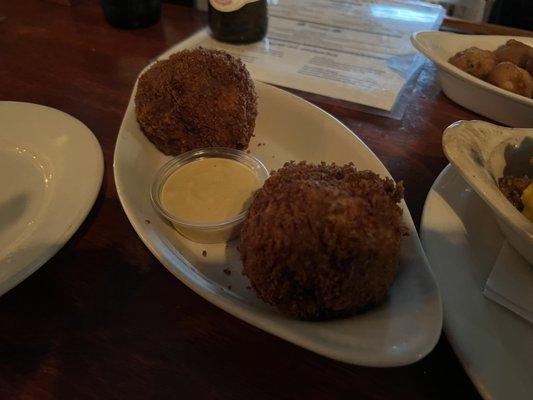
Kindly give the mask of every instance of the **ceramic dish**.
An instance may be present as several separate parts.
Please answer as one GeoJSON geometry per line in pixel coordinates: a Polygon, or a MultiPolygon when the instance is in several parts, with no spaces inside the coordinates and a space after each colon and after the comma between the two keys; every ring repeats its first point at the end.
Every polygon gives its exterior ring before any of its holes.
{"type": "Polygon", "coordinates": [[[444,328],[446,335],[465,370],[485,400],[533,400],[533,381],[530,376],[533,369],[533,325],[509,310],[487,298],[481,293],[505,240],[489,207],[470,187],[453,166],[448,166],[439,176],[433,185],[426,200],[421,221],[421,240],[438,282],[442,294],[444,313],[444,328]]]}
{"type": "Polygon", "coordinates": [[[453,124],[445,130],[442,141],[445,154],[449,161],[454,165],[469,184],[492,209],[503,232],[513,247],[533,265],[533,223],[520,213],[505,197],[498,188],[497,182],[500,177],[508,175],[521,176],[525,174],[533,176],[533,167],[530,163],[530,159],[533,155],[533,129],[520,129],[506,128],[481,121],[460,121],[453,124]]]}
{"type": "Polygon", "coordinates": [[[12,288],[35,271],[59,250],[78,228],[90,210],[99,191],[103,174],[103,156],[98,142],[89,129],[78,120],[58,110],[35,104],[12,102],[0,102],[0,219],[0,295],[12,288]]]}
{"type": "MultiPolygon", "coordinates": [[[[401,204],[409,234],[403,241],[399,274],[386,302],[373,310],[351,318],[318,322],[306,322],[288,318],[259,300],[249,287],[250,283],[241,273],[242,269],[237,241],[208,245],[195,243],[184,238],[156,213],[150,201],[150,187],[159,168],[171,159],[158,151],[143,135],[136,120],[133,96],[125,113],[115,149],[114,170],[117,190],[124,209],[139,236],[153,253],[169,271],[198,294],[229,313],[253,325],[298,345],[334,359],[356,364],[374,366],[393,366],[409,364],[422,358],[434,347],[440,335],[442,313],[438,290],[422,249],[406,203],[401,204]]],[[[316,162],[324,161],[344,164],[351,161],[359,168],[372,170],[383,176],[391,176],[374,154],[347,128],[328,114],[300,98],[267,84],[256,82],[259,112],[253,137],[249,147],[251,154],[261,160],[269,170],[280,168],[288,160],[316,162]]]]}
{"type": "Polygon", "coordinates": [[[411,40],[413,45],[428,58],[436,64],[439,82],[446,96],[457,103],[481,115],[504,124],[515,127],[533,127],[533,100],[502,89],[475,77],[461,70],[448,62],[449,58],[458,52],[473,46],[488,50],[494,50],[501,45],[506,43],[509,39],[515,39],[533,47],[533,38],[504,36],[474,35],[466,35],[443,32],[419,32],[412,35],[411,40]]]}
{"type": "Polygon", "coordinates": [[[241,227],[248,213],[248,206],[239,214],[220,221],[200,222],[188,221],[177,218],[166,211],[162,203],[161,196],[164,185],[171,174],[183,166],[191,162],[202,159],[216,157],[237,161],[248,168],[262,186],[263,182],[268,178],[269,172],[260,160],[243,151],[227,148],[213,147],[189,151],[174,158],[161,168],[154,179],[151,190],[151,199],[155,209],[174,226],[176,230],[191,240],[202,243],[218,243],[233,239],[239,235],[241,227]]]}

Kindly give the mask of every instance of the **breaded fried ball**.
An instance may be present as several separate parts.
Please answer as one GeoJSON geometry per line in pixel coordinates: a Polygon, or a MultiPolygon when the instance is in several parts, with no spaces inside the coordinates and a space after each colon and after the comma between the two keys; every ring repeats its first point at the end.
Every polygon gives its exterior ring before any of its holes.
{"type": "Polygon", "coordinates": [[[533,47],[527,45],[517,40],[512,39],[508,40],[506,44],[501,46],[493,52],[498,60],[498,63],[503,62],[510,62],[524,69],[529,58],[533,57],[533,47]]]}
{"type": "Polygon", "coordinates": [[[369,171],[357,171],[352,164],[341,166],[323,164],[318,165],[290,162],[272,174],[256,195],[242,230],[240,248],[244,275],[248,277],[259,298],[288,315],[302,319],[324,319],[346,316],[363,311],[384,301],[398,271],[401,238],[407,231],[402,221],[402,209],[397,205],[403,197],[403,186],[369,171]]]}
{"type": "Polygon", "coordinates": [[[527,71],[509,62],[502,62],[495,67],[488,76],[487,81],[501,88],[526,97],[531,98],[533,91],[533,79],[527,71]]]}
{"type": "Polygon", "coordinates": [[[137,119],[146,137],[162,152],[169,155],[176,155],[192,149],[215,146],[246,149],[253,133],[257,111],[257,98],[253,82],[246,68],[242,62],[224,51],[197,48],[190,50],[184,50],[172,55],[166,60],[158,61],[140,77],[135,98],[137,119]]]}
{"type": "Polygon", "coordinates": [[[449,62],[453,65],[464,71],[481,79],[485,79],[492,69],[496,66],[497,62],[495,55],[490,51],[480,49],[476,47],[472,47],[459,52],[449,59],[449,62]]]}

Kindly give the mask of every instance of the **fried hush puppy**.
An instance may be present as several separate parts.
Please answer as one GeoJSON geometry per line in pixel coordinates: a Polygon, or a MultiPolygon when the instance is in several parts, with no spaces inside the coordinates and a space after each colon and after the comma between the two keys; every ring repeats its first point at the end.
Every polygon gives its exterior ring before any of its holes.
{"type": "Polygon", "coordinates": [[[466,72],[501,88],[529,98],[533,97],[533,47],[527,45],[514,39],[511,39],[494,51],[483,50],[476,47],[472,47],[457,53],[448,60],[451,64],[466,72]]]}
{"type": "Polygon", "coordinates": [[[496,56],[490,51],[480,49],[476,47],[471,47],[467,49],[459,52],[449,59],[449,62],[453,65],[464,71],[481,79],[485,79],[492,69],[496,66],[497,62],[496,56]]]}
{"type": "Polygon", "coordinates": [[[525,68],[527,63],[530,58],[533,58],[533,47],[527,45],[523,43],[513,39],[511,39],[494,51],[494,54],[499,62],[510,62],[521,68],[525,68]]]}
{"type": "Polygon", "coordinates": [[[176,155],[196,148],[217,146],[241,149],[246,149],[253,133],[257,111],[257,97],[252,79],[244,64],[238,59],[223,51],[200,48],[184,50],[172,55],[166,60],[158,61],[140,77],[135,97],[137,119],[145,135],[159,150],[168,155],[176,155]]]}
{"type": "Polygon", "coordinates": [[[533,79],[527,71],[510,62],[504,62],[497,64],[487,77],[487,81],[501,88],[526,97],[531,98],[533,93],[533,79]]]}
{"type": "Polygon", "coordinates": [[[402,211],[398,204],[404,195],[402,183],[395,185],[390,178],[382,179],[372,171],[357,171],[352,164],[341,166],[322,164],[318,165],[289,162],[272,174],[255,196],[242,230],[240,249],[244,275],[248,277],[259,298],[288,315],[302,319],[316,320],[347,316],[366,310],[384,301],[398,271],[401,237],[408,232],[402,221],[402,211]]]}

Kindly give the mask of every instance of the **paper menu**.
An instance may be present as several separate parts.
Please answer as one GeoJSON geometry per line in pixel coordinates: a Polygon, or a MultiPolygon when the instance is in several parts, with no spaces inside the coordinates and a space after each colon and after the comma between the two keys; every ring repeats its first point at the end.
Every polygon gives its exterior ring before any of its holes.
{"type": "Polygon", "coordinates": [[[230,45],[216,41],[210,37],[206,29],[187,41],[186,47],[202,46],[223,49],[243,60],[254,78],[262,81],[344,100],[387,111],[392,110],[404,84],[420,65],[422,58],[415,57],[416,52],[410,43],[410,34],[416,31],[436,29],[443,19],[443,8],[435,5],[402,1],[342,0],[271,0],[269,4],[269,24],[267,37],[261,42],[249,45],[230,45]]]}

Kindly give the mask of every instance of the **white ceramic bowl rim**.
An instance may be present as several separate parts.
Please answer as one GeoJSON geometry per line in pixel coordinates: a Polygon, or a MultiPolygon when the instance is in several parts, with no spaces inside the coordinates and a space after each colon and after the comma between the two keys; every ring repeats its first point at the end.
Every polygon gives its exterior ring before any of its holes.
{"type": "MultiPolygon", "coordinates": [[[[530,134],[533,138],[533,129],[511,128],[503,127],[483,121],[472,120],[474,121],[458,121],[449,126],[444,132],[443,137],[443,149],[449,161],[458,169],[461,174],[474,189],[500,218],[510,224],[530,240],[533,247],[533,223],[520,213],[502,193],[493,177],[491,185],[477,175],[466,171],[465,160],[457,154],[453,152],[452,146],[448,145],[449,138],[459,130],[467,126],[477,125],[482,126],[484,125],[496,130],[506,131],[511,134],[515,132],[519,135],[530,134]]],[[[491,175],[490,171],[486,171],[491,175]]],[[[479,166],[480,169],[484,167],[479,166]]]]}
{"type": "MultiPolygon", "coordinates": [[[[533,99],[505,90],[467,73],[448,62],[448,60],[434,53],[425,43],[424,37],[436,36],[439,40],[443,40],[447,35],[451,41],[458,36],[477,36],[475,35],[469,35],[446,32],[424,31],[420,31],[411,34],[411,41],[414,47],[421,52],[428,58],[450,74],[464,81],[468,81],[478,86],[494,92],[529,106],[533,106],[533,99]]],[[[520,40],[520,37],[506,36],[500,36],[492,35],[493,38],[501,38],[503,44],[511,39],[520,40]]],[[[489,35],[484,35],[485,38],[489,35]]]]}

